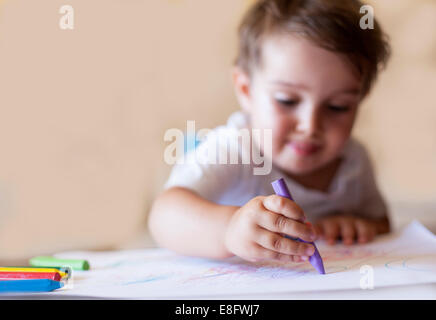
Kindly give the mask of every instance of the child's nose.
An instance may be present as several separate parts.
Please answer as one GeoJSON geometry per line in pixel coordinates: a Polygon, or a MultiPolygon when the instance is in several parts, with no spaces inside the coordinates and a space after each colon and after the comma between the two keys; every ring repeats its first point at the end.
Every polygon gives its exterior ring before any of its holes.
{"type": "Polygon", "coordinates": [[[297,128],[296,126],[297,131],[305,134],[306,135],[311,135],[318,131],[319,129],[319,116],[317,112],[316,108],[307,106],[300,111],[297,116],[298,117],[297,122],[297,128]]]}

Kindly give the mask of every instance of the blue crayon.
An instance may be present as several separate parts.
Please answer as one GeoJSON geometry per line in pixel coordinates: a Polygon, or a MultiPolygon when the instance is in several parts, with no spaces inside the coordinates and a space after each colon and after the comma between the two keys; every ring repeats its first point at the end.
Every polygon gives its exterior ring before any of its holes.
{"type": "Polygon", "coordinates": [[[52,279],[30,279],[28,280],[12,280],[0,281],[0,293],[7,293],[28,292],[49,292],[63,287],[63,282],[51,280],[52,279]]]}
{"type": "MultiPolygon", "coordinates": [[[[314,246],[315,250],[314,254],[309,258],[309,261],[316,270],[321,274],[325,274],[325,271],[322,259],[316,246],[315,246],[314,242],[311,242],[305,241],[301,239],[294,239],[288,236],[285,237],[302,242],[311,244],[314,246]]],[[[272,183],[273,188],[276,194],[294,201],[284,180],[280,179],[273,182],[272,183]]]]}

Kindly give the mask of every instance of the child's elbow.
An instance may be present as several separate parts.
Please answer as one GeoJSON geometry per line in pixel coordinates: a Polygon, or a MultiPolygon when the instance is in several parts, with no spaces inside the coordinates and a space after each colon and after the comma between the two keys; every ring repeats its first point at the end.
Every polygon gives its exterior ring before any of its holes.
{"type": "Polygon", "coordinates": [[[164,231],[163,228],[163,219],[162,215],[163,209],[163,199],[164,194],[161,194],[161,195],[157,197],[153,203],[147,219],[147,224],[149,232],[155,242],[160,243],[160,239],[159,234],[160,234],[164,231]]]}

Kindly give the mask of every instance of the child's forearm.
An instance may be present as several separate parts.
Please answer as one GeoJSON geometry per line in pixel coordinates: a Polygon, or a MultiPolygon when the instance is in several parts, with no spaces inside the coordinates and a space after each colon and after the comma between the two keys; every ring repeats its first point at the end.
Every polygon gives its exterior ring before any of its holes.
{"type": "Polygon", "coordinates": [[[168,190],[158,197],[153,206],[149,218],[149,228],[153,237],[158,244],[182,254],[200,256],[212,258],[223,258],[233,256],[225,247],[224,241],[227,225],[233,214],[239,207],[218,205],[204,199],[188,189],[176,187],[168,190]]]}

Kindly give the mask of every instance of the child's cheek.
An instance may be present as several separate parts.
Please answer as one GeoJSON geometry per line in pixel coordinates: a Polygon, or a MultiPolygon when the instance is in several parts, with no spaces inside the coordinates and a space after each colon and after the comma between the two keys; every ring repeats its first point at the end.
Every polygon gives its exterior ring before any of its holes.
{"type": "Polygon", "coordinates": [[[252,108],[251,118],[252,128],[263,130],[272,130],[271,141],[264,141],[265,143],[269,143],[272,147],[272,155],[277,157],[282,150],[292,129],[292,121],[281,109],[276,106],[269,95],[259,90],[260,93],[254,96],[253,103],[254,108],[252,108]]]}
{"type": "Polygon", "coordinates": [[[332,128],[325,133],[326,141],[327,152],[331,158],[338,156],[341,152],[346,143],[350,137],[351,133],[351,127],[335,127],[337,128],[332,128]]]}
{"type": "Polygon", "coordinates": [[[278,118],[274,125],[273,129],[272,140],[272,148],[273,162],[277,161],[278,162],[284,164],[288,162],[290,154],[286,149],[286,144],[289,136],[291,132],[292,128],[288,121],[284,121],[283,119],[278,118]]]}

